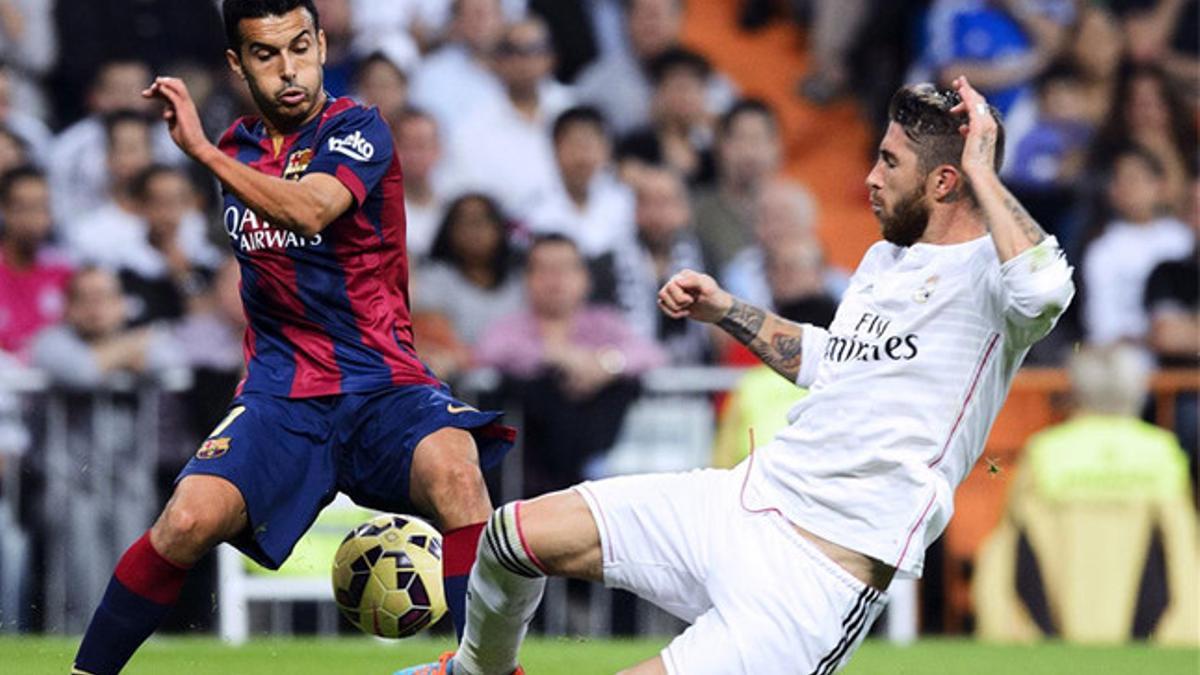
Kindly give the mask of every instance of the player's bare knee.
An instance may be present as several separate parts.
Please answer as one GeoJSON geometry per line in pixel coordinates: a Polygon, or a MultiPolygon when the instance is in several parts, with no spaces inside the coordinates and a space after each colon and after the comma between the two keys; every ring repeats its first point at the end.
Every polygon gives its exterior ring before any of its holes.
{"type": "Polygon", "coordinates": [[[171,503],[163,513],[153,527],[151,533],[151,542],[159,552],[170,559],[180,562],[190,562],[217,544],[222,538],[224,523],[222,518],[196,506],[187,504],[171,503]]]}
{"type": "Polygon", "coordinates": [[[478,518],[470,522],[477,522],[491,510],[486,487],[478,465],[467,461],[450,461],[436,467],[426,479],[433,507],[440,517],[450,517],[454,514],[473,512],[478,518]]]}

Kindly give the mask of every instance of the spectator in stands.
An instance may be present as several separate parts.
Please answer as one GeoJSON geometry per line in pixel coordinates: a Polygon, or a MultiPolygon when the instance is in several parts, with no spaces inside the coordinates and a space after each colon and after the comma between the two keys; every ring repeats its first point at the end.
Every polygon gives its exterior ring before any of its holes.
{"type": "Polygon", "coordinates": [[[636,239],[619,249],[614,257],[615,297],[629,325],[637,334],[658,343],[674,365],[698,365],[710,359],[711,345],[708,328],[698,323],[673,319],[662,313],[657,306],[657,292],[671,276],[684,269],[704,271],[699,241],[692,226],[692,218],[686,187],[678,175],[667,168],[647,168],[636,182],[636,239]]]}
{"type": "Polygon", "coordinates": [[[445,210],[444,177],[442,170],[443,144],[436,120],[426,112],[410,107],[392,126],[396,150],[403,171],[406,220],[406,234],[410,264],[421,262],[428,256],[445,210]]]}
{"type": "MultiPolygon", "coordinates": [[[[138,242],[128,241],[117,261],[119,276],[129,307],[129,320],[132,326],[161,321],[177,321],[188,313],[190,305],[207,287],[222,256],[201,236],[184,234],[187,222],[196,222],[197,195],[187,177],[181,170],[162,165],[153,165],[138,174],[131,187],[131,193],[142,222],[143,233],[138,242]]],[[[193,232],[202,232],[193,226],[193,232]]]]}
{"type": "Polygon", "coordinates": [[[1107,120],[1114,103],[1118,73],[1123,55],[1123,39],[1116,18],[1108,8],[1093,4],[1082,8],[1071,39],[1066,56],[1069,62],[1078,69],[1084,86],[1086,118],[1091,125],[1098,128],[1107,120]]]}
{"type": "MultiPolygon", "coordinates": [[[[576,94],[581,102],[597,107],[612,126],[615,133],[620,136],[650,124],[653,120],[651,104],[653,82],[649,64],[670,49],[679,47],[686,0],[629,0],[626,27],[628,43],[632,53],[613,51],[585,69],[576,81],[576,94]]],[[[721,114],[732,102],[735,90],[727,77],[717,75],[706,80],[703,96],[705,108],[711,114],[721,114]]]]}
{"type": "Polygon", "coordinates": [[[32,365],[46,372],[56,385],[79,390],[91,390],[104,387],[116,373],[151,377],[182,365],[179,349],[168,330],[160,326],[149,326],[133,329],[126,328],[126,307],[117,276],[103,268],[85,267],[74,273],[67,287],[67,300],[64,323],[46,328],[35,337],[31,347],[32,365]]]}
{"type": "Polygon", "coordinates": [[[664,164],[681,173],[691,186],[705,186],[715,181],[716,170],[712,152],[714,131],[713,118],[705,106],[704,93],[711,74],[711,67],[707,59],[695,52],[680,48],[672,48],[656,57],[649,65],[650,76],[654,84],[652,104],[653,112],[653,125],[635,130],[621,139],[617,149],[618,162],[634,161],[650,165],[664,164]]]}
{"type": "Polygon", "coordinates": [[[320,19],[320,28],[325,36],[324,89],[334,98],[351,94],[355,74],[358,68],[358,58],[351,46],[354,36],[351,0],[313,0],[320,19]]]}
{"type": "MultiPolygon", "coordinates": [[[[1154,268],[1146,284],[1143,307],[1150,318],[1149,345],[1156,356],[1159,365],[1166,367],[1200,368],[1200,244],[1194,244],[1191,252],[1179,258],[1161,263],[1154,268]]],[[[1195,467],[1200,439],[1197,438],[1200,427],[1196,392],[1180,394],[1176,411],[1176,430],[1182,446],[1187,450],[1195,467]]],[[[1190,208],[1187,219],[1195,237],[1200,238],[1200,179],[1193,179],[1191,186],[1190,208]]]]}
{"type": "Polygon", "coordinates": [[[1143,296],[1150,273],[1159,263],[1177,258],[1191,250],[1196,243],[1192,230],[1172,214],[1166,202],[1167,172],[1156,155],[1136,145],[1117,154],[1108,186],[1108,200],[1114,216],[1085,249],[1082,261],[1084,296],[1082,316],[1086,339],[1093,344],[1106,345],[1121,341],[1143,342],[1149,335],[1150,323],[1143,304],[1143,296]]]}
{"type": "Polygon", "coordinates": [[[589,281],[585,263],[576,246],[568,238],[551,234],[538,238],[530,249],[526,277],[529,308],[500,319],[487,329],[487,338],[476,346],[478,362],[496,368],[506,375],[524,413],[525,494],[535,494],[561,488],[580,480],[585,462],[612,444],[626,409],[636,393],[636,385],[630,378],[664,362],[664,357],[651,341],[639,337],[616,310],[586,305],[589,281]]]}
{"type": "Polygon", "coordinates": [[[488,105],[504,96],[503,86],[491,69],[495,49],[503,36],[504,22],[499,0],[456,0],[452,5],[452,16],[448,42],[425,58],[413,73],[410,94],[411,102],[433,114],[449,138],[454,136],[460,123],[478,107],[488,105]]]}
{"type": "Polygon", "coordinates": [[[1196,0],[1115,0],[1110,3],[1120,17],[1130,57],[1137,63],[1159,63],[1182,86],[1186,86],[1193,97],[1200,93],[1200,85],[1196,81],[1200,74],[1200,41],[1196,28],[1200,23],[1200,3],[1196,0]]]}
{"type": "Polygon", "coordinates": [[[926,46],[910,79],[914,81],[932,81],[947,84],[955,77],[966,75],[1006,117],[1010,138],[1019,136],[1009,115],[1022,99],[1032,94],[1031,86],[1039,74],[1056,59],[1064,43],[1066,28],[1074,19],[1074,3],[1069,0],[1000,0],[996,2],[978,2],[974,0],[934,0],[925,22],[926,46]]]}
{"type": "Polygon", "coordinates": [[[54,4],[39,0],[0,0],[0,60],[7,64],[12,87],[11,100],[15,108],[24,114],[39,120],[49,119],[48,102],[40,84],[58,59],[58,37],[53,24],[54,4]]]}
{"type": "MultiPolygon", "coordinates": [[[[51,146],[53,136],[43,121],[30,112],[30,108],[23,107],[15,91],[19,77],[11,65],[0,63],[0,125],[21,141],[26,148],[36,148],[43,152],[51,146]]],[[[40,153],[34,160],[41,164],[45,158],[40,153]]]]}
{"type": "MultiPolygon", "coordinates": [[[[100,67],[89,89],[87,103],[90,115],[60,132],[49,149],[34,148],[33,154],[49,153],[46,162],[53,194],[56,223],[67,226],[103,206],[116,196],[110,192],[112,183],[109,173],[107,119],[120,111],[134,111],[150,115],[154,105],[140,94],[152,77],[150,70],[143,62],[131,60],[119,60],[106,63],[100,67]]],[[[153,127],[152,148],[155,159],[169,163],[182,163],[183,157],[171,141],[164,125],[156,123],[153,127]]]]}
{"type": "Polygon", "coordinates": [[[816,104],[826,104],[847,92],[850,79],[850,53],[856,38],[870,11],[872,4],[864,0],[812,0],[812,15],[808,32],[810,71],[800,83],[800,93],[816,104]]]}
{"type": "Polygon", "coordinates": [[[457,198],[448,206],[430,253],[430,264],[419,270],[416,277],[422,293],[413,298],[418,309],[438,309],[450,319],[458,336],[469,345],[492,339],[483,330],[497,318],[515,312],[522,304],[522,288],[509,235],[508,223],[496,201],[481,193],[468,193],[457,198]]]}
{"type": "Polygon", "coordinates": [[[364,105],[378,108],[382,117],[391,124],[396,125],[407,107],[408,89],[408,77],[405,71],[382,51],[377,51],[370,54],[358,63],[354,75],[354,95],[364,105]]]}
{"type": "Polygon", "coordinates": [[[1164,201],[1174,209],[1181,208],[1187,191],[1189,165],[1193,161],[1198,143],[1195,121],[1179,91],[1161,68],[1153,65],[1137,65],[1125,69],[1121,74],[1117,87],[1115,108],[1098,136],[1090,163],[1094,166],[1109,166],[1116,154],[1131,144],[1137,144],[1154,155],[1164,171],[1164,201]]]}
{"type": "Polygon", "coordinates": [[[450,164],[454,183],[467,189],[485,192],[497,198],[504,210],[523,221],[533,207],[552,193],[558,180],[550,134],[554,119],[571,104],[571,97],[566,88],[552,80],[553,58],[547,29],[541,19],[529,18],[507,26],[496,49],[494,68],[504,86],[504,96],[492,102],[478,105],[452,136],[450,164]]]}
{"type": "MultiPolygon", "coordinates": [[[[800,241],[820,258],[821,247],[816,235],[816,207],[812,196],[798,184],[780,180],[771,181],[763,190],[755,207],[753,237],[750,244],[736,254],[719,274],[723,285],[738,297],[761,306],[780,310],[771,291],[769,269],[772,256],[782,251],[793,242],[800,241]]],[[[833,298],[839,299],[847,283],[845,273],[821,264],[821,275],[824,290],[833,298]]]]}
{"type": "Polygon", "coordinates": [[[211,282],[191,303],[191,310],[174,329],[174,337],[181,350],[184,363],[191,370],[193,383],[188,396],[188,413],[192,438],[204,438],[228,412],[228,405],[242,376],[244,364],[243,343],[246,321],[239,290],[240,274],[238,265],[232,256],[227,256],[220,263],[211,282]]]}
{"type": "Polygon", "coordinates": [[[32,163],[27,151],[27,146],[22,139],[5,128],[0,127],[0,173],[4,173],[12,169],[32,163]]]}
{"type": "Polygon", "coordinates": [[[65,289],[72,271],[64,256],[53,251],[47,246],[51,233],[50,197],[46,178],[39,170],[24,165],[0,175],[0,261],[0,351],[25,359],[27,343],[41,329],[56,322],[61,318],[65,305],[65,289]]]}
{"type": "Polygon", "coordinates": [[[553,130],[554,150],[558,173],[558,185],[554,191],[531,210],[528,220],[528,229],[538,234],[556,232],[571,238],[587,258],[592,259],[611,253],[634,236],[634,199],[631,190],[617,179],[612,169],[612,143],[599,110],[589,106],[570,108],[557,118],[553,130]]]}
{"type": "MultiPolygon", "coordinates": [[[[148,230],[135,189],[139,176],[152,168],[151,141],[151,125],[143,115],[129,111],[119,111],[106,118],[107,144],[107,161],[111,198],[104,204],[79,216],[66,227],[64,239],[75,256],[82,261],[107,267],[115,271],[127,266],[149,272],[153,268],[158,257],[148,244],[148,230]]],[[[179,226],[185,252],[192,257],[205,255],[204,218],[193,209],[186,212],[179,226]]]]}
{"type": "Polygon", "coordinates": [[[752,243],[754,214],[763,189],[779,171],[782,155],[779,122],[774,112],[764,101],[757,99],[740,99],[718,120],[715,150],[717,181],[715,185],[696,191],[692,208],[696,216],[696,229],[701,241],[708,269],[721,270],[733,256],[752,243]]]}

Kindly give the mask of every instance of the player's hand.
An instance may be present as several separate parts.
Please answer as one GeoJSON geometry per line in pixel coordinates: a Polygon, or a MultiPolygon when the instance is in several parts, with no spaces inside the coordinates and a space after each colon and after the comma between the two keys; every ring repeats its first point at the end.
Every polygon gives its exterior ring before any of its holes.
{"type": "Polygon", "coordinates": [[[966,123],[960,126],[959,132],[966,138],[962,158],[963,171],[969,175],[981,172],[995,172],[998,132],[998,126],[991,107],[982,94],[972,87],[964,75],[954,79],[953,86],[960,96],[961,102],[950,110],[952,114],[966,115],[966,123]]]}
{"type": "Polygon", "coordinates": [[[658,293],[658,304],[661,310],[672,318],[687,318],[708,323],[716,323],[728,313],[733,303],[733,296],[722,289],[712,277],[690,270],[685,269],[674,275],[658,293]]]}
{"type": "Polygon", "coordinates": [[[142,91],[142,96],[149,99],[161,99],[165,104],[163,118],[166,122],[172,139],[183,152],[194,159],[199,159],[199,155],[212,145],[205,135],[197,109],[183,81],[177,78],[160,76],[146,89],[142,91]]]}

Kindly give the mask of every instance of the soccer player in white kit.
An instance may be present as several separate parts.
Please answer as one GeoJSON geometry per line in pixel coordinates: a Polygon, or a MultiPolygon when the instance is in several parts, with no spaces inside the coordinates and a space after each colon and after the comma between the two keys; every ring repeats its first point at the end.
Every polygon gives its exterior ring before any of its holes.
{"type": "Polygon", "coordinates": [[[492,675],[515,672],[519,645],[548,575],[585,578],[632,591],[692,624],[657,656],[624,672],[637,675],[832,674],[847,661],[886,602],[886,590],[893,576],[920,577],[925,549],[943,531],[953,511],[953,491],[974,465],[1028,347],[1048,333],[1073,296],[1072,272],[1053,237],[1047,236],[997,178],[1004,131],[995,112],[963,77],[948,91],[920,84],[901,89],[892,100],[890,123],[866,185],[885,238],[866,253],[829,329],[792,323],[735,299],[707,276],[684,270],[660,290],[659,305],[667,315],[714,323],[750,347],[767,365],[811,392],[789,412],[790,426],[732,470],[624,477],[594,482],[496,510],[485,531],[469,584],[468,623],[458,653],[401,673],[492,675]]]}

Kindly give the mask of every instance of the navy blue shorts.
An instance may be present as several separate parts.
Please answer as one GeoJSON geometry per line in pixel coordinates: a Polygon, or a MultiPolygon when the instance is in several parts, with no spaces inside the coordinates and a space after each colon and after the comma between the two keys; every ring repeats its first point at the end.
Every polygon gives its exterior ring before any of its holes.
{"type": "Polygon", "coordinates": [[[300,399],[291,399],[262,394],[242,394],[231,403],[230,411],[180,473],[176,482],[189,475],[213,475],[227,479],[239,489],[245,501],[250,525],[247,533],[232,543],[249,557],[267,568],[278,569],[320,512],[340,490],[364,507],[389,512],[414,512],[409,496],[412,458],[417,444],[432,432],[448,427],[469,430],[475,438],[483,470],[497,465],[512,445],[516,431],[497,422],[502,413],[478,411],[452,397],[447,388],[413,385],[375,392],[300,399]]]}

